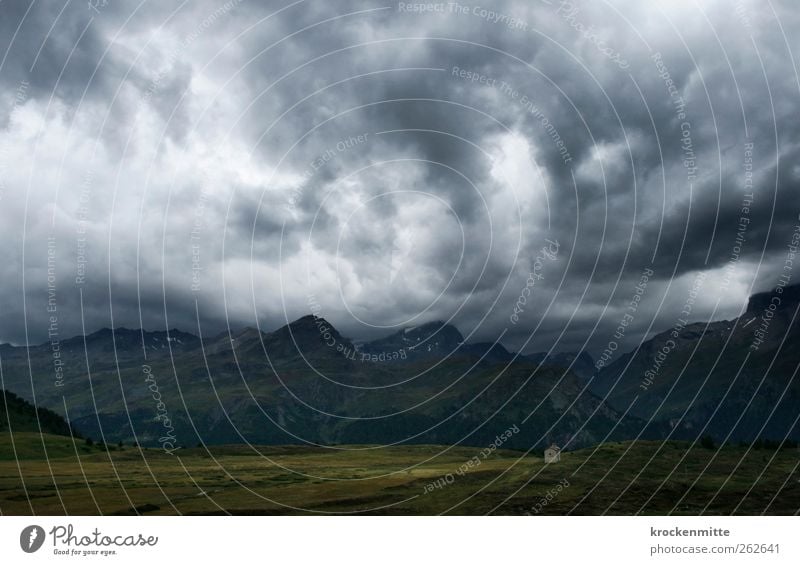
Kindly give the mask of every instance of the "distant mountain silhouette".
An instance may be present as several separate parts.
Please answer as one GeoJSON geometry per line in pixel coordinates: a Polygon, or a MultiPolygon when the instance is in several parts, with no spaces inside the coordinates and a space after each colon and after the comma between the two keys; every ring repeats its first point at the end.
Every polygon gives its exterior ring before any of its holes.
{"type": "Polygon", "coordinates": [[[797,373],[800,362],[800,325],[797,320],[800,303],[800,284],[775,291],[753,295],[744,314],[738,319],[708,323],[694,323],[658,334],[635,350],[621,356],[609,366],[602,369],[592,382],[592,391],[620,410],[630,409],[630,413],[644,419],[666,422],[673,426],[675,435],[694,437],[701,432],[723,439],[751,441],[761,436],[777,440],[800,437],[800,377],[797,373]]]}
{"type": "MultiPolygon", "coordinates": [[[[460,443],[482,446],[513,425],[525,424],[508,445],[526,448],[555,441],[575,447],[631,433],[633,421],[618,423],[620,415],[593,396],[573,373],[543,367],[508,352],[500,343],[463,344],[463,335],[451,325],[435,322],[399,331],[370,343],[355,345],[324,319],[307,315],[270,333],[250,328],[201,340],[180,332],[100,331],[86,337],[91,376],[82,353],[83,337],[64,342],[63,388],[52,385],[52,357],[47,345],[30,348],[37,397],[57,410],[64,394],[74,427],[89,436],[155,445],[165,432],[162,419],[168,418],[178,444],[251,442],[266,444],[309,443],[460,443]]],[[[4,356],[7,383],[22,394],[29,389],[25,348],[14,348],[13,355],[4,356]]]]}
{"type": "Polygon", "coordinates": [[[687,325],[676,336],[664,331],[596,373],[588,353],[516,355],[497,343],[466,343],[456,327],[440,321],[402,329],[368,343],[353,343],[325,319],[307,315],[269,333],[251,327],[203,339],[180,331],[103,330],[61,342],[62,385],[55,385],[51,344],[29,348],[1,346],[5,386],[24,399],[32,399],[28,355],[38,403],[60,413],[66,401],[73,428],[93,437],[156,445],[165,433],[174,433],[176,444],[252,442],[265,444],[424,443],[483,445],[514,424],[521,428],[507,446],[526,448],[556,442],[570,449],[602,441],[634,438],[693,438],[702,433],[732,440],[800,438],[797,422],[800,402],[797,308],[799,287],[788,287],[781,293],[754,294],[746,313],[737,320],[687,325]],[[770,323],[757,348],[751,348],[767,311],[770,323]],[[659,354],[674,342],[661,361],[659,354]],[[173,429],[164,429],[165,417],[173,429]]]}
{"type": "Polygon", "coordinates": [[[462,345],[464,340],[462,334],[453,326],[441,321],[435,321],[415,327],[406,328],[392,334],[387,337],[366,343],[361,346],[361,352],[372,355],[402,353],[402,359],[416,359],[436,357],[453,353],[462,345]]]}

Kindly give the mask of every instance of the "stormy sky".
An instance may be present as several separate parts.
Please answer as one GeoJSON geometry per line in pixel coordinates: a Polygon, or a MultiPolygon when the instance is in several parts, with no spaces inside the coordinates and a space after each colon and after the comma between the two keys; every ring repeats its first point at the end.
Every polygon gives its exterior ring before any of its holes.
{"type": "Polygon", "coordinates": [[[691,308],[691,321],[730,319],[740,314],[750,294],[776,286],[800,219],[800,74],[800,15],[789,0],[586,1],[536,0],[476,3],[202,1],[180,2],[82,0],[65,3],[0,1],[0,266],[0,342],[41,343],[54,328],[62,338],[107,327],[175,328],[207,334],[250,325],[272,330],[315,309],[346,335],[363,340],[433,320],[451,321],[471,341],[501,339],[510,349],[602,352],[637,293],[642,297],[621,342],[629,349],[643,338],[674,326],[701,272],[706,275],[691,308]]]}

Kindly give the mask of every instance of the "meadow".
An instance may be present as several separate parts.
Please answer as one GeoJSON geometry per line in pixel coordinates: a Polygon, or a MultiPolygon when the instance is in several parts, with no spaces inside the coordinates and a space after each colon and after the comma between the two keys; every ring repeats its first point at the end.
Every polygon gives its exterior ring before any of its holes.
{"type": "Polygon", "coordinates": [[[0,511],[3,515],[256,514],[396,514],[419,515],[448,514],[614,515],[643,514],[713,515],[796,514],[800,508],[799,458],[797,449],[750,449],[733,445],[712,449],[682,442],[621,442],[565,453],[559,463],[545,464],[539,454],[499,449],[484,457],[481,448],[426,445],[385,447],[365,446],[308,447],[298,446],[221,446],[180,449],[171,455],[158,448],[106,447],[63,436],[17,433],[0,435],[0,511]]]}

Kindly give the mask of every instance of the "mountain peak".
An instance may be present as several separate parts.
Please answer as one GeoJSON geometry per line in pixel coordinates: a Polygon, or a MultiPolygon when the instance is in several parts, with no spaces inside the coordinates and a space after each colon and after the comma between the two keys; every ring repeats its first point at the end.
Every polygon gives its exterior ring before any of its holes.
{"type": "Polygon", "coordinates": [[[333,327],[330,323],[322,317],[317,316],[313,314],[308,314],[297,319],[289,323],[287,326],[293,328],[313,327],[315,328],[322,324],[333,327]]]}
{"type": "Polygon", "coordinates": [[[788,286],[775,288],[769,291],[759,293],[751,295],[748,302],[747,312],[753,314],[761,313],[764,309],[769,308],[773,301],[773,297],[778,297],[781,301],[775,305],[784,308],[788,306],[797,304],[800,300],[800,284],[796,284],[788,286]]]}
{"type": "Polygon", "coordinates": [[[448,346],[455,347],[459,346],[464,340],[463,336],[456,327],[443,321],[432,321],[417,327],[403,329],[403,335],[407,338],[414,339],[419,342],[432,340],[448,346]]]}
{"type": "Polygon", "coordinates": [[[431,321],[418,326],[407,327],[383,338],[363,344],[362,348],[365,353],[377,354],[404,351],[408,354],[447,354],[459,348],[464,342],[463,336],[454,326],[442,321],[431,321]]]}
{"type": "Polygon", "coordinates": [[[300,355],[306,356],[310,355],[334,358],[342,358],[341,350],[354,351],[354,347],[348,339],[342,336],[334,326],[324,318],[310,314],[297,319],[270,333],[266,342],[268,352],[272,356],[286,360],[296,359],[300,355]]]}
{"type": "Polygon", "coordinates": [[[293,335],[302,336],[323,334],[329,331],[339,338],[340,335],[333,325],[324,318],[311,314],[301,317],[279,328],[273,333],[282,335],[287,333],[293,335]]]}

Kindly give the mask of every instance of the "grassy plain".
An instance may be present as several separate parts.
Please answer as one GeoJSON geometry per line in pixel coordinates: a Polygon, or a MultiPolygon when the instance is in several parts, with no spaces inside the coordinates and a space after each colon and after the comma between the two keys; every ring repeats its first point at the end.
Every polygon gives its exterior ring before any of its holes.
{"type": "Polygon", "coordinates": [[[223,446],[177,450],[173,456],[157,448],[115,447],[108,450],[66,437],[25,433],[0,434],[0,512],[5,515],[124,514],[301,514],[308,513],[443,514],[639,514],[796,514],[800,508],[800,458],[796,449],[758,450],[729,446],[717,451],[679,442],[622,442],[563,454],[561,463],[545,465],[540,457],[503,449],[483,457],[481,447],[401,446],[374,449],[367,446],[341,446],[337,449],[298,446],[274,447],[223,446]]]}

